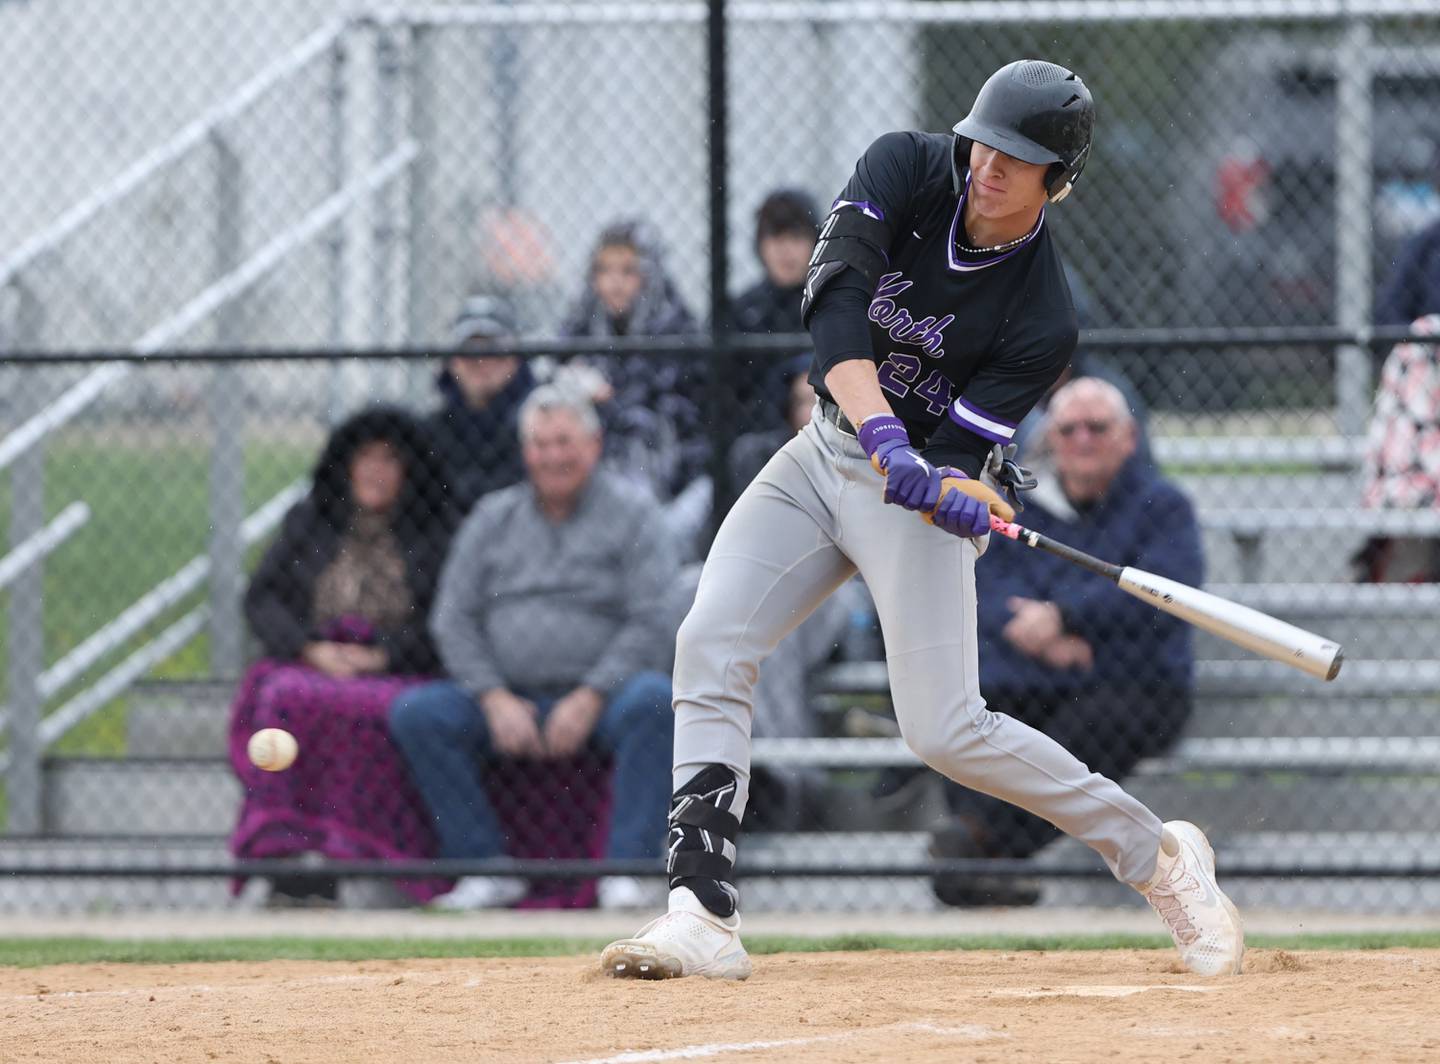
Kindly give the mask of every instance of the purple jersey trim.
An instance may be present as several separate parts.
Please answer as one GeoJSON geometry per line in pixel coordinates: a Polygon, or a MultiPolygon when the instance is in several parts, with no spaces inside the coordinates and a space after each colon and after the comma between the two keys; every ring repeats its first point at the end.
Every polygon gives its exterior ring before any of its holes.
{"type": "Polygon", "coordinates": [[[947,246],[948,265],[951,270],[958,272],[974,272],[1000,263],[1024,250],[1036,237],[1044,223],[1045,211],[1043,206],[1033,228],[1017,246],[988,259],[971,262],[962,261],[957,255],[957,235],[969,191],[971,176],[968,172],[965,179],[965,188],[960,197],[950,230],[947,246]]]}
{"type": "Polygon", "coordinates": [[[884,220],[884,210],[866,201],[848,201],[837,198],[832,205],[832,211],[845,206],[855,207],[867,216],[880,221],[884,220]]]}
{"type": "Polygon", "coordinates": [[[951,406],[949,412],[950,419],[967,430],[993,442],[1008,443],[1013,437],[1016,430],[1016,424],[994,416],[960,397],[951,406]]]}

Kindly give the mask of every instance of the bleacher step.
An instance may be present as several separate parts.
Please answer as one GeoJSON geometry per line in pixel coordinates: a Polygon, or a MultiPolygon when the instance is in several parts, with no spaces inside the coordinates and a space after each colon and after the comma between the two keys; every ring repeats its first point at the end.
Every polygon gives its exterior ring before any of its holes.
{"type": "MultiPolygon", "coordinates": [[[[1134,795],[1165,816],[1182,815],[1216,825],[1226,832],[1253,830],[1405,830],[1416,824],[1440,823],[1440,776],[1369,775],[1351,772],[1338,780],[1334,774],[1276,770],[1256,774],[1210,769],[1173,759],[1159,772],[1135,776],[1127,785],[1134,795]]],[[[223,835],[232,830],[242,793],[224,760],[132,760],[72,759],[49,762],[46,774],[46,831],[58,836],[152,836],[223,835]]],[[[862,780],[854,789],[856,806],[874,802],[862,780]]]]}
{"type": "MultiPolygon", "coordinates": [[[[1361,864],[1402,869],[1415,859],[1427,860],[1440,849],[1440,835],[1429,832],[1222,832],[1210,823],[1223,885],[1242,908],[1252,905],[1301,909],[1309,907],[1358,911],[1431,911],[1440,906],[1440,880],[1403,877],[1374,880],[1340,879],[1262,879],[1225,874],[1241,868],[1292,862],[1300,866],[1361,864]]],[[[229,881],[186,877],[111,878],[6,876],[0,879],[0,911],[42,914],[143,910],[196,911],[256,907],[264,898],[264,884],[251,884],[239,897],[231,896],[229,881]]],[[[938,908],[925,877],[851,878],[741,876],[742,891],[748,911],[827,911],[874,910],[877,895],[891,911],[926,911],[938,908]]],[[[172,867],[222,864],[229,860],[222,836],[112,839],[7,839],[6,866],[81,866],[172,867]]],[[[742,861],[753,869],[805,862],[856,868],[924,864],[928,859],[929,833],[909,832],[754,833],[746,836],[742,861]]],[[[1089,879],[1040,879],[1043,906],[1127,906],[1139,903],[1133,891],[1103,876],[1089,879]]],[[[381,908],[406,904],[383,879],[364,879],[341,884],[341,900],[345,908],[381,908]]],[[[1095,856],[1076,840],[1060,839],[1034,858],[1038,866],[1099,864],[1095,856]]]]}
{"type": "MultiPolygon", "coordinates": [[[[1359,659],[1346,660],[1338,677],[1329,683],[1313,678],[1285,664],[1252,656],[1238,660],[1205,659],[1196,662],[1195,689],[1197,700],[1217,697],[1302,696],[1313,700],[1330,699],[1349,701],[1358,698],[1393,697],[1440,697],[1440,660],[1430,659],[1398,661],[1359,659]]],[[[818,679],[820,691],[857,695],[888,695],[888,682],[885,663],[881,661],[841,663],[827,668],[818,679]]]]}
{"type": "Polygon", "coordinates": [[[77,758],[47,760],[44,777],[44,823],[48,833],[59,836],[130,836],[225,835],[234,827],[243,790],[224,759],[123,759],[77,758]]]}
{"type": "MultiPolygon", "coordinates": [[[[246,882],[238,894],[232,892],[230,879],[187,876],[110,877],[72,875],[54,876],[0,875],[0,913],[49,914],[154,911],[208,911],[258,908],[268,892],[264,882],[246,882]]],[[[181,836],[177,837],[77,838],[41,838],[7,837],[4,848],[4,863],[7,868],[84,867],[173,868],[226,865],[231,859],[223,836],[181,836]]],[[[397,908],[408,904],[389,878],[359,877],[341,882],[338,899],[345,909],[397,908]]]]}

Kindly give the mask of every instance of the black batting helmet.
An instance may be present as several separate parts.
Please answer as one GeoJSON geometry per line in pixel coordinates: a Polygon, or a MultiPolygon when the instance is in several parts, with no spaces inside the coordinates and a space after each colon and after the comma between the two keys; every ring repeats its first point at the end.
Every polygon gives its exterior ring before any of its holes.
{"type": "Polygon", "coordinates": [[[1091,94],[1079,76],[1065,67],[1039,60],[1021,60],[1005,65],[989,77],[980,90],[969,114],[952,129],[960,138],[975,141],[1026,162],[1052,164],[1046,179],[1046,191],[1052,203],[1063,199],[1081,173],[1090,152],[1095,115],[1091,94]]]}

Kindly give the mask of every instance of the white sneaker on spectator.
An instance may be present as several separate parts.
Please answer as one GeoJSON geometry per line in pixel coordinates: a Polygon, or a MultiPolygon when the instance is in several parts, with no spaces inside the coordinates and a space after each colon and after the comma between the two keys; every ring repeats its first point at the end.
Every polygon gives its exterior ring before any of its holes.
{"type": "Polygon", "coordinates": [[[431,903],[434,908],[452,911],[458,911],[509,907],[523,898],[528,892],[528,883],[523,879],[513,877],[467,876],[458,880],[455,887],[448,893],[438,897],[431,903]]]}
{"type": "Polygon", "coordinates": [[[1240,974],[1244,949],[1243,927],[1237,910],[1217,884],[1214,852],[1202,830],[1187,821],[1166,821],[1155,875],[1149,884],[1137,888],[1165,923],[1187,969],[1201,975],[1240,974]]]}
{"type": "Polygon", "coordinates": [[[654,899],[653,892],[647,889],[646,884],[637,877],[627,876],[608,876],[600,879],[598,886],[598,906],[604,910],[630,910],[643,908],[651,904],[654,899]]]}
{"type": "Polygon", "coordinates": [[[751,964],[738,935],[740,920],[738,913],[728,918],[717,917],[703,906],[688,887],[676,887],[669,892],[669,912],[643,927],[634,938],[620,940],[605,947],[601,958],[602,970],[617,978],[663,979],[694,975],[741,980],[751,975],[751,964]]]}

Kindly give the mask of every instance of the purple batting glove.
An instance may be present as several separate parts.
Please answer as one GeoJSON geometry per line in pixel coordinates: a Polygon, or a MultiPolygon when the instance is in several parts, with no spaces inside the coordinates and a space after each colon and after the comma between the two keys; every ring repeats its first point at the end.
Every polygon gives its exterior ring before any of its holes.
{"type": "Polygon", "coordinates": [[[930,510],[936,505],[940,491],[940,473],[917,453],[910,444],[908,434],[899,418],[891,416],[877,416],[866,419],[859,429],[858,439],[876,469],[886,477],[884,502],[901,506],[909,510],[930,510]]]}
{"type": "MultiPolygon", "coordinates": [[[[933,514],[933,525],[964,539],[982,536],[990,531],[990,510],[986,503],[950,486],[941,499],[933,514]]],[[[968,479],[965,473],[952,467],[941,467],[940,474],[944,477],[968,479]]]]}

